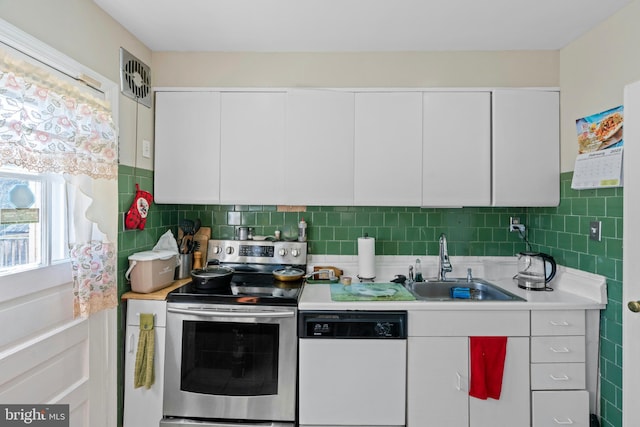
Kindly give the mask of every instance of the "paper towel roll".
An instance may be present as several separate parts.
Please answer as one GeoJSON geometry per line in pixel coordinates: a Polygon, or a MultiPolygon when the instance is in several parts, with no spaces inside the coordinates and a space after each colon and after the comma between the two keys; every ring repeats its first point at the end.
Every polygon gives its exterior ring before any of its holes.
{"type": "Polygon", "coordinates": [[[358,238],[358,277],[361,279],[371,279],[375,278],[375,238],[367,237],[358,238]]]}

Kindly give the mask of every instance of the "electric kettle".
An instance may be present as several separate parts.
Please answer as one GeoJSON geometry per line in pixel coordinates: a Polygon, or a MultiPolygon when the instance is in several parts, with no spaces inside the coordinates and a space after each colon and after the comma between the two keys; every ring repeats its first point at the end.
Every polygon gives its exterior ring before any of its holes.
{"type": "Polygon", "coordinates": [[[547,287],[547,283],[552,280],[556,273],[556,263],[552,256],[543,253],[525,252],[518,253],[518,272],[514,277],[519,287],[531,290],[551,290],[551,288],[547,287]]]}

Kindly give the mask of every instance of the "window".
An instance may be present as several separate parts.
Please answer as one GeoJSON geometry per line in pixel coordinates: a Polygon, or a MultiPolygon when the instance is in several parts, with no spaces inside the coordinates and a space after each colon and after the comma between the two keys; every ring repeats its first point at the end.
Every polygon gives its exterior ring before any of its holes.
{"type": "Polygon", "coordinates": [[[0,167],[0,275],[4,275],[47,266],[66,260],[68,256],[68,248],[65,194],[65,181],[61,175],[53,174],[31,174],[22,172],[16,167],[0,167]]]}
{"type": "Polygon", "coordinates": [[[118,113],[108,105],[117,105],[118,85],[0,20],[0,89],[0,152],[2,156],[0,163],[0,303],[46,289],[73,284],[74,315],[86,316],[117,304],[116,286],[117,216],[109,213],[117,211],[117,124],[113,119],[118,113]]]}

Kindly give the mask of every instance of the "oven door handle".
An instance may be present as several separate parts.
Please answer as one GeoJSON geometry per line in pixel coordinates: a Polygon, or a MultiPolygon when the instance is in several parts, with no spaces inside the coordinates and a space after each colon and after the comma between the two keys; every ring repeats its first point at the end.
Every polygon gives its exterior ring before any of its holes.
{"type": "Polygon", "coordinates": [[[248,318],[286,318],[295,316],[295,311],[269,312],[220,311],[192,309],[166,308],[168,312],[181,314],[192,315],[203,317],[225,317],[248,318]]]}

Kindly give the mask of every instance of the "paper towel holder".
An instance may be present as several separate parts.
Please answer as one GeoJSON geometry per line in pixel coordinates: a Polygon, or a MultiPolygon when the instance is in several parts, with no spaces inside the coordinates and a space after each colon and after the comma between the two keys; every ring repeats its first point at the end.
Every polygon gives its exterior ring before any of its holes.
{"type": "MultiPolygon", "coordinates": [[[[375,276],[371,277],[363,277],[358,274],[358,275],[355,276],[359,279],[360,283],[367,282],[375,282],[375,276]]],[[[367,232],[364,235],[364,239],[366,239],[370,238],[367,232]]]]}

